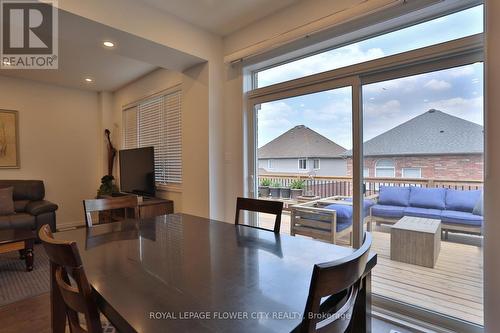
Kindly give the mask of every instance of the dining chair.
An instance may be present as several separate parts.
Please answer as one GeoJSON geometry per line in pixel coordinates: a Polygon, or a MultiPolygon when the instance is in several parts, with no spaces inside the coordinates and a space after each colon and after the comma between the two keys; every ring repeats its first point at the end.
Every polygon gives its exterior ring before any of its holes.
{"type": "MultiPolygon", "coordinates": [[[[54,239],[51,231],[49,225],[43,225],[39,231],[39,236],[51,264],[51,276],[62,297],[66,315],[72,333],[103,333],[103,327],[101,323],[99,311],[96,303],[95,296],[86,276],[76,242],[72,241],[63,241],[54,239]],[[83,323],[79,318],[83,317],[83,323]]],[[[105,323],[106,331],[115,331],[113,327],[110,327],[109,323],[105,323]]]]}
{"type": "MultiPolygon", "coordinates": [[[[235,222],[236,225],[240,224],[239,221],[240,210],[263,213],[271,214],[276,216],[274,225],[273,232],[278,233],[280,232],[281,218],[283,207],[283,202],[279,201],[265,200],[237,197],[236,211],[235,222]]],[[[269,230],[264,228],[247,225],[246,226],[265,230],[269,230]]]]}
{"type": "Polygon", "coordinates": [[[85,218],[87,227],[92,227],[95,223],[93,222],[92,213],[96,212],[109,211],[119,209],[123,209],[125,218],[139,218],[138,200],[137,196],[124,196],[122,197],[116,197],[99,199],[95,199],[83,200],[83,204],[85,213],[85,218]],[[131,217],[129,216],[129,210],[133,210],[135,216],[131,217]]]}
{"type": "Polygon", "coordinates": [[[355,321],[351,320],[356,316],[355,309],[355,305],[362,283],[362,276],[365,270],[370,248],[372,243],[372,239],[371,234],[367,232],[362,246],[349,256],[338,260],[314,265],[307,302],[305,307],[303,320],[297,331],[301,333],[323,332],[336,333],[355,332],[351,325],[355,321]]]}

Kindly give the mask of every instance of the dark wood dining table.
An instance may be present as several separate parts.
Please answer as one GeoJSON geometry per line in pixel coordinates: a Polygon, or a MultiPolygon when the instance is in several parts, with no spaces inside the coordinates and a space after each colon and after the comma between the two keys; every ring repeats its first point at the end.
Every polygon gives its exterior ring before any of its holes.
{"type": "MultiPolygon", "coordinates": [[[[240,225],[236,225],[184,214],[172,214],[149,219],[124,221],[95,226],[89,229],[79,229],[55,233],[55,238],[76,241],[81,255],[87,277],[95,292],[99,309],[120,332],[289,332],[299,327],[307,298],[314,264],[336,260],[352,253],[353,249],[301,237],[295,237],[240,225]]],[[[376,254],[370,254],[358,299],[356,325],[360,328],[355,332],[370,332],[371,285],[370,272],[376,263],[376,254]]],[[[54,333],[64,332],[65,321],[64,306],[53,280],[51,286],[52,327],[54,333]]]]}

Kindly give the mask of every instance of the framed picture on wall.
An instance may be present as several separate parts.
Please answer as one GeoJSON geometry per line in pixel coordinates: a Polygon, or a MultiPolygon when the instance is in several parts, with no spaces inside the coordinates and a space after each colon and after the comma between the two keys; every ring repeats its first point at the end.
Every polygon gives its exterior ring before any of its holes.
{"type": "Polygon", "coordinates": [[[0,109],[0,168],[20,168],[19,142],[18,111],[0,109]]]}

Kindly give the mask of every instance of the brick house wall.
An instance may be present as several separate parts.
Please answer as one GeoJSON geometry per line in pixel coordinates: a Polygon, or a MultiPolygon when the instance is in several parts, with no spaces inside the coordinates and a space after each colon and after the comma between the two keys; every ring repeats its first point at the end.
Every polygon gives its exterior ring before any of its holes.
{"type": "MultiPolygon", "coordinates": [[[[395,169],[395,177],[402,178],[402,168],[421,168],[421,177],[429,179],[469,180],[483,180],[483,171],[484,163],[482,154],[472,154],[468,155],[453,155],[431,156],[405,156],[383,157],[366,157],[364,160],[364,167],[369,169],[369,177],[375,177],[375,165],[378,160],[383,159],[390,159],[394,161],[395,169]]],[[[347,164],[347,175],[352,176],[352,159],[348,157],[347,164]]]]}

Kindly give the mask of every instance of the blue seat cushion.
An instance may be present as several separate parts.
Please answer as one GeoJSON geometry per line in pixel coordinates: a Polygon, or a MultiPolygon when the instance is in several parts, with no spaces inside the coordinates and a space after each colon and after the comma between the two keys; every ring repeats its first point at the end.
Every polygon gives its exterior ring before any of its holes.
{"type": "MultiPolygon", "coordinates": [[[[340,204],[333,204],[323,207],[326,209],[335,210],[338,219],[341,218],[348,218],[352,219],[353,214],[352,205],[348,204],[346,205],[342,204],[338,203],[340,204]]],[[[373,206],[375,203],[374,201],[369,199],[365,199],[363,202],[364,214],[365,217],[369,215],[369,208],[373,206]]],[[[348,198],[344,200],[347,202],[352,202],[352,198],[348,198]]]]}
{"type": "Polygon", "coordinates": [[[441,210],[445,209],[445,203],[446,189],[442,188],[430,188],[414,187],[410,187],[410,192],[409,205],[413,207],[438,209],[441,210]]]}
{"type": "Polygon", "coordinates": [[[481,196],[481,190],[457,190],[448,189],[446,192],[446,209],[448,210],[468,212],[472,213],[481,196]]]}
{"type": "Polygon", "coordinates": [[[483,216],[475,215],[471,213],[459,211],[446,210],[442,212],[441,219],[442,223],[451,223],[468,225],[473,226],[481,226],[483,222],[483,216]]]}
{"type": "Polygon", "coordinates": [[[410,188],[406,187],[386,186],[381,186],[379,190],[379,196],[378,203],[382,205],[397,206],[408,206],[409,204],[410,188]]]}
{"type": "Polygon", "coordinates": [[[404,211],[404,215],[407,216],[420,217],[424,218],[437,219],[441,220],[441,215],[442,211],[437,209],[422,208],[416,207],[406,207],[404,211]]]}
{"type": "Polygon", "coordinates": [[[382,217],[393,218],[399,218],[403,217],[404,213],[404,211],[406,207],[397,206],[385,205],[375,204],[377,205],[372,206],[372,216],[382,217]]]}
{"type": "Polygon", "coordinates": [[[337,220],[336,229],[337,233],[346,229],[352,225],[352,218],[347,218],[349,219],[343,218],[338,218],[337,220]]]}

